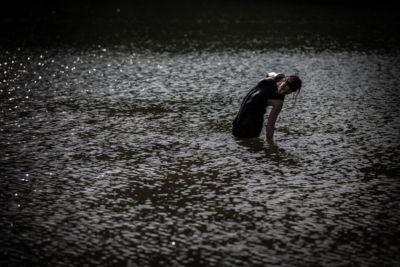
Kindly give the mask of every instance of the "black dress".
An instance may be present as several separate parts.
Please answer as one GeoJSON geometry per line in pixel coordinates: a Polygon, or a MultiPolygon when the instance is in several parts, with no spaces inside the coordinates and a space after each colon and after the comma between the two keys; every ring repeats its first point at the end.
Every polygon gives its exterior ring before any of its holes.
{"type": "Polygon", "coordinates": [[[258,84],[253,88],[249,92],[246,96],[242,103],[239,111],[236,117],[233,122],[232,134],[236,137],[243,138],[249,138],[258,137],[262,130],[264,118],[264,114],[266,113],[266,108],[268,105],[268,99],[277,99],[284,100],[285,95],[279,95],[277,92],[277,88],[276,83],[282,78],[271,78],[273,77],[260,80],[258,84]]]}

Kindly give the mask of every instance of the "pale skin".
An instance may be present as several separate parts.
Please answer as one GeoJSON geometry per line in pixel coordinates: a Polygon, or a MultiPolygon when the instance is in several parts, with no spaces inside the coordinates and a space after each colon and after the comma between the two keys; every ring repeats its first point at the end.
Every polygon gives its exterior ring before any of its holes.
{"type": "MultiPolygon", "coordinates": [[[[273,138],[275,127],[275,123],[279,114],[282,109],[283,105],[283,100],[273,99],[268,99],[268,106],[272,106],[272,109],[269,115],[267,124],[266,129],[266,136],[267,140],[269,140],[273,138]]],[[[277,85],[278,89],[278,94],[283,95],[287,95],[293,93],[293,92],[289,87],[289,86],[284,83],[279,83],[278,81],[277,85]]],[[[267,74],[267,77],[284,77],[286,76],[282,73],[278,73],[272,72],[267,74]]]]}

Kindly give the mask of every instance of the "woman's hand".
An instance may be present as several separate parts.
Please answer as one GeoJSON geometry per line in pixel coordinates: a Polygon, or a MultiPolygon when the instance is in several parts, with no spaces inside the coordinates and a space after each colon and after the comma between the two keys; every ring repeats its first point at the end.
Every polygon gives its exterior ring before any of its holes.
{"type": "Polygon", "coordinates": [[[266,77],[274,77],[283,78],[286,76],[282,73],[279,73],[271,72],[267,74],[266,77]]]}

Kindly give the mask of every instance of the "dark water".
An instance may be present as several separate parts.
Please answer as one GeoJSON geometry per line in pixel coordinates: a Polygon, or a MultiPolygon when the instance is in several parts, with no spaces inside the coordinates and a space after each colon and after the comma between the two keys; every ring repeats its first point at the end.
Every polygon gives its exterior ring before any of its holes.
{"type": "Polygon", "coordinates": [[[399,40],[392,30],[399,26],[390,10],[335,6],[287,6],[258,3],[181,4],[167,5],[154,2],[135,6],[110,4],[95,6],[27,6],[0,19],[2,28],[14,27],[2,36],[0,59],[0,97],[1,101],[0,142],[0,266],[357,266],[399,266],[400,218],[399,156],[400,152],[400,100],[397,75],[400,70],[399,40]],[[237,140],[230,137],[231,123],[247,91],[269,71],[299,74],[305,84],[298,100],[288,97],[277,122],[274,142],[266,142],[263,133],[259,139],[237,140]]]}

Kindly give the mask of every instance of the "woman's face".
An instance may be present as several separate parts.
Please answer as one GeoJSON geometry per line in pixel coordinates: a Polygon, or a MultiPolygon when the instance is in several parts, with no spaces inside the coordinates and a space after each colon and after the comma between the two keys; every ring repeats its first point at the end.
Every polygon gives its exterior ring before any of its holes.
{"type": "Polygon", "coordinates": [[[293,92],[288,85],[283,84],[279,86],[278,90],[278,94],[283,95],[287,95],[292,93],[293,92]]]}

